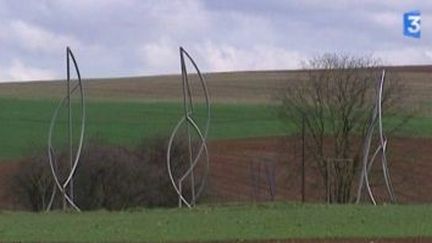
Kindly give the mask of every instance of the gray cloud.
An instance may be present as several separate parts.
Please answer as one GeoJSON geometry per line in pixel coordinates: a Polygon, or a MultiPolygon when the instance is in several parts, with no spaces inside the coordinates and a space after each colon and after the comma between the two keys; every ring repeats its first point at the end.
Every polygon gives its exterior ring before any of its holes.
{"type": "Polygon", "coordinates": [[[174,73],[178,73],[178,46],[182,45],[197,59],[203,71],[218,71],[260,69],[277,69],[298,68],[302,59],[327,52],[345,52],[357,54],[372,54],[383,59],[390,64],[427,64],[432,62],[431,30],[432,16],[432,3],[418,0],[414,1],[391,0],[377,1],[354,1],[337,0],[329,2],[322,0],[291,1],[273,0],[266,1],[254,0],[221,1],[201,0],[92,0],[30,0],[26,1],[0,0],[0,81],[62,78],[64,74],[64,48],[69,44],[74,50],[85,77],[123,76],[174,73]],[[422,39],[414,40],[402,36],[402,13],[414,9],[422,10],[422,39]]]}

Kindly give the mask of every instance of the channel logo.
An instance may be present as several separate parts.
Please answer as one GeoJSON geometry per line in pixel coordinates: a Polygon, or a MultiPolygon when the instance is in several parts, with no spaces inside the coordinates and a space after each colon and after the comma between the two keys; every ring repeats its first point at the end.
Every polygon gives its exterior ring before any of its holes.
{"type": "Polygon", "coordinates": [[[412,11],[404,13],[403,18],[403,32],[404,36],[415,38],[420,38],[421,36],[421,16],[420,11],[416,10],[417,11],[412,11]]]}

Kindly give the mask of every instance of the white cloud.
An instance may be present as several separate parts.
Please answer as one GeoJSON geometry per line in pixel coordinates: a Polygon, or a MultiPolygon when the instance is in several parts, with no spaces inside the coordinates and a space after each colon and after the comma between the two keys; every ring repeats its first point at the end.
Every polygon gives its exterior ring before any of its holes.
{"type": "Polygon", "coordinates": [[[283,48],[274,46],[258,45],[251,48],[242,48],[226,45],[220,45],[220,46],[209,43],[206,43],[203,49],[194,48],[200,54],[201,58],[205,63],[209,71],[225,71],[257,69],[284,69],[299,68],[300,62],[304,57],[301,53],[283,48]]]}
{"type": "Polygon", "coordinates": [[[40,80],[51,80],[59,78],[59,75],[52,71],[47,69],[38,68],[26,65],[21,61],[15,58],[11,64],[5,67],[1,67],[0,72],[0,82],[5,81],[19,81],[40,80]]]}
{"type": "Polygon", "coordinates": [[[21,79],[35,79],[55,73],[64,73],[64,47],[70,45],[77,57],[84,77],[92,77],[179,73],[178,46],[185,46],[203,71],[219,71],[298,68],[302,59],[327,52],[374,53],[392,64],[431,64],[431,23],[432,2],[392,0],[375,1],[371,0],[355,1],[336,0],[330,3],[323,0],[308,0],[295,2],[276,0],[270,1],[248,0],[235,1],[227,0],[214,1],[208,0],[59,0],[29,0],[24,4],[14,0],[0,0],[0,64],[8,71],[2,70],[2,77],[21,79]],[[418,8],[422,13],[422,40],[413,40],[402,36],[402,13],[418,8]],[[27,68],[23,78],[18,71],[12,72],[13,66],[17,70],[27,68]]]}
{"type": "Polygon", "coordinates": [[[161,41],[144,44],[138,49],[138,54],[141,59],[142,64],[142,70],[145,70],[147,74],[170,73],[176,72],[179,66],[179,62],[178,58],[179,54],[178,48],[175,44],[170,41],[166,39],[162,39],[161,41]]]}
{"type": "Polygon", "coordinates": [[[183,46],[194,58],[203,72],[220,71],[258,69],[274,69],[298,67],[301,56],[299,52],[288,50],[282,47],[274,46],[275,31],[270,20],[265,17],[231,11],[225,12],[213,12],[205,8],[200,1],[191,0],[183,1],[160,2],[149,7],[149,15],[154,17],[157,23],[162,22],[164,27],[163,36],[155,40],[140,44],[138,55],[146,74],[179,73],[179,60],[178,47],[183,46]]]}
{"type": "Polygon", "coordinates": [[[391,28],[396,29],[397,27],[402,26],[402,19],[399,13],[395,11],[380,11],[382,12],[378,12],[370,13],[371,19],[374,24],[382,26],[387,28],[391,28]]]}
{"type": "MultiPolygon", "coordinates": [[[[271,69],[287,69],[298,68],[302,59],[306,58],[300,52],[289,50],[279,47],[260,45],[249,48],[247,47],[242,48],[224,44],[222,45],[217,45],[210,42],[197,45],[192,47],[188,46],[183,46],[197,63],[201,70],[206,72],[223,71],[271,69]]],[[[143,65],[142,70],[145,70],[147,74],[174,73],[179,73],[179,53],[178,46],[167,40],[160,40],[162,41],[143,45],[139,50],[143,65]]]]}
{"type": "Polygon", "coordinates": [[[427,49],[423,48],[408,47],[406,48],[402,48],[389,50],[377,51],[373,55],[380,58],[387,64],[394,65],[423,65],[432,63],[432,48],[427,49]]]}
{"type": "Polygon", "coordinates": [[[63,50],[65,46],[70,45],[76,47],[81,46],[80,42],[73,37],[65,35],[57,34],[49,31],[39,26],[25,22],[21,20],[10,21],[9,28],[9,37],[10,41],[14,42],[24,49],[28,51],[54,53],[58,52],[58,50],[63,50]]]}
{"type": "Polygon", "coordinates": [[[59,9],[78,13],[83,12],[97,10],[99,11],[103,9],[112,9],[121,6],[129,6],[133,7],[134,5],[142,3],[144,1],[136,0],[46,0],[44,1],[36,0],[37,5],[41,5],[45,7],[45,8],[58,10],[59,9]]]}
{"type": "Polygon", "coordinates": [[[175,34],[195,34],[196,32],[207,31],[209,30],[206,28],[211,28],[210,24],[211,18],[209,11],[206,10],[201,2],[196,0],[172,0],[170,1],[151,1],[144,4],[145,10],[145,14],[150,16],[160,26],[163,31],[172,35],[175,34]]]}

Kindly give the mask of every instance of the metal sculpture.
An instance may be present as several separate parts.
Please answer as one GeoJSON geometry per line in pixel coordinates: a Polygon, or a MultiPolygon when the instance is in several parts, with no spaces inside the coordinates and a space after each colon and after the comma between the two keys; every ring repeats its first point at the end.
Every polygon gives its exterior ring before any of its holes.
{"type": "Polygon", "coordinates": [[[67,85],[67,94],[60,102],[55,110],[50,124],[48,138],[48,154],[49,162],[55,185],[49,203],[47,207],[47,211],[51,210],[57,189],[63,197],[63,209],[65,209],[68,203],[74,210],[81,211],[74,201],[74,194],[73,181],[80,157],[82,151],[85,127],[86,114],[85,110],[84,89],[82,84],[81,75],[75,58],[70,48],[66,47],[67,85]],[[54,129],[60,109],[65,106],[66,106],[68,113],[67,121],[68,131],[68,148],[69,172],[63,182],[59,177],[59,162],[56,158],[55,150],[52,141],[53,133],[54,129]],[[79,140],[77,149],[75,154],[73,148],[72,121],[72,109],[71,96],[75,91],[79,92],[81,109],[81,127],[79,140]],[[70,71],[71,59],[77,75],[77,83],[72,84],[70,71]]]}
{"type": "Polygon", "coordinates": [[[210,122],[210,105],[208,89],[204,78],[195,62],[189,54],[180,46],[180,58],[182,78],[184,114],[172,131],[168,144],[167,153],[167,163],[168,173],[173,186],[179,197],[179,208],[184,204],[189,208],[195,205],[205,186],[209,169],[209,157],[207,143],[207,138],[210,122]],[[189,167],[185,173],[176,181],[173,174],[171,163],[171,153],[175,136],[179,129],[184,123],[186,126],[188,139],[189,159],[189,167]],[[194,114],[193,99],[186,66],[185,57],[188,59],[193,66],[198,76],[204,93],[207,113],[204,132],[202,132],[194,118],[194,114]],[[200,183],[195,184],[194,170],[203,155],[206,164],[202,180],[200,183]],[[192,152],[192,147],[191,128],[195,131],[199,138],[199,149],[195,156],[192,152]],[[183,182],[188,178],[190,178],[191,184],[191,197],[188,201],[183,194],[183,182]]]}
{"type": "Polygon", "coordinates": [[[388,141],[383,132],[382,115],[383,92],[384,88],[386,72],[384,69],[382,72],[381,79],[378,83],[376,99],[376,103],[371,117],[366,135],[363,146],[362,169],[357,195],[356,203],[359,203],[361,198],[362,192],[364,187],[366,187],[369,198],[374,205],[377,205],[376,200],[374,195],[372,191],[369,179],[369,173],[375,160],[379,153],[381,153],[381,163],[383,172],[383,176],[385,181],[386,186],[391,202],[396,202],[396,199],[391,181],[386,153],[388,141]],[[371,149],[371,145],[373,134],[375,130],[376,126],[378,126],[379,140],[379,144],[377,148],[370,158],[371,149]]]}

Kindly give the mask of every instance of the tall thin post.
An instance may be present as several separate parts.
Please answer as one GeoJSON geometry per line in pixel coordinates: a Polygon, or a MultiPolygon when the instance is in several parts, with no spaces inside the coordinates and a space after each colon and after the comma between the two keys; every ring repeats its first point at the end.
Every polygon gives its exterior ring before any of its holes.
{"type": "Polygon", "coordinates": [[[302,164],[301,168],[302,172],[302,182],[301,186],[302,202],[303,204],[305,201],[305,119],[303,114],[302,119],[302,164]]]}
{"type": "MultiPolygon", "coordinates": [[[[73,151],[72,130],[72,112],[71,95],[71,91],[70,70],[70,64],[69,49],[67,49],[67,93],[68,113],[68,142],[69,152],[68,156],[69,156],[70,169],[72,170],[73,166],[73,151]]],[[[73,192],[73,180],[72,178],[70,182],[69,195],[72,201],[73,199],[74,201],[73,192]]]]}
{"type": "Polygon", "coordinates": [[[206,83],[201,73],[192,57],[180,46],[181,69],[182,73],[183,87],[184,115],[174,128],[172,132],[169,140],[166,154],[168,174],[172,184],[179,197],[179,208],[184,204],[188,207],[193,207],[196,203],[197,198],[201,195],[207,180],[209,168],[209,160],[207,144],[207,138],[210,121],[210,103],[208,91],[206,83]],[[205,97],[207,112],[207,118],[205,124],[205,130],[202,132],[198,124],[194,119],[191,87],[190,87],[187,76],[187,72],[184,58],[185,56],[197,72],[205,97]],[[171,166],[171,154],[174,138],[179,129],[186,122],[188,136],[189,158],[189,169],[177,180],[174,178],[171,166]],[[195,185],[196,179],[194,176],[194,170],[202,155],[205,159],[205,166],[204,174],[199,185],[195,185]],[[189,176],[191,179],[191,187],[192,198],[188,201],[182,193],[182,184],[189,176]],[[193,154],[194,150],[192,148],[191,133],[194,129],[200,141],[199,148],[197,149],[195,154],[193,154]]]}
{"type": "Polygon", "coordinates": [[[326,169],[326,198],[328,205],[331,201],[330,190],[330,180],[329,161],[328,159],[325,159],[326,169]]]}
{"type": "MultiPolygon", "coordinates": [[[[85,123],[86,119],[85,104],[84,89],[77,63],[73,54],[68,46],[66,49],[66,58],[67,86],[66,84],[67,93],[58,105],[53,114],[50,124],[48,135],[48,160],[53,178],[55,183],[55,188],[57,188],[63,196],[63,209],[65,210],[68,205],[75,210],[80,211],[79,207],[74,203],[73,198],[74,191],[73,184],[73,178],[77,169],[79,160],[82,150],[85,131],[85,123]],[[55,150],[52,141],[55,126],[60,110],[64,108],[66,107],[68,115],[67,128],[68,132],[67,133],[68,138],[66,143],[68,144],[68,154],[70,165],[70,170],[64,179],[59,177],[57,168],[58,164],[56,158],[55,150]],[[72,93],[75,91],[79,92],[81,104],[81,124],[80,135],[75,155],[73,149],[73,144],[72,109],[72,93]],[[78,81],[77,85],[73,88],[71,81],[70,69],[71,63],[74,67],[78,81]]],[[[51,210],[54,202],[56,190],[53,190],[51,197],[46,209],[47,211],[51,210]]]]}

